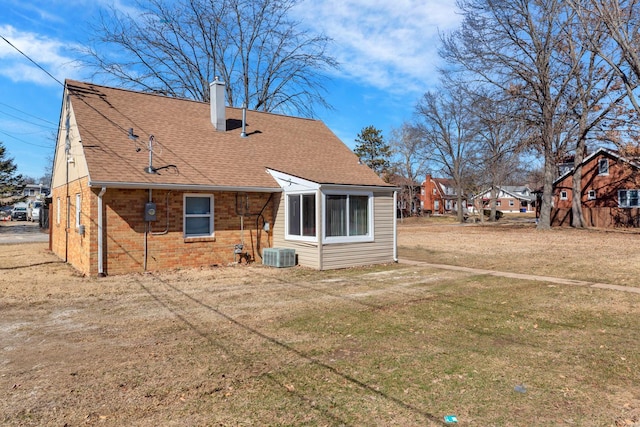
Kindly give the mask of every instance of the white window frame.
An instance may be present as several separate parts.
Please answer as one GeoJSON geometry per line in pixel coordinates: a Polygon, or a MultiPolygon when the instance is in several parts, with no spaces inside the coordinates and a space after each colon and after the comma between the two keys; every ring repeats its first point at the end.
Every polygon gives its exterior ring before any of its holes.
{"type": "Polygon", "coordinates": [[[185,193],[183,196],[183,238],[213,237],[215,233],[214,222],[214,195],[206,193],[185,193]],[[186,210],[186,206],[187,198],[208,198],[210,202],[210,214],[187,214],[186,210]],[[187,219],[196,217],[209,217],[209,225],[210,233],[206,234],[187,234],[187,219]]]}
{"type": "MultiPolygon", "coordinates": [[[[318,214],[317,216],[318,205],[319,203],[317,191],[303,191],[299,192],[284,192],[285,202],[285,240],[292,240],[310,242],[314,243],[318,241],[318,228],[319,226],[317,222],[318,214]],[[305,195],[315,195],[315,208],[313,213],[315,222],[316,222],[315,227],[316,231],[314,236],[310,236],[289,234],[289,220],[290,222],[289,214],[291,207],[290,208],[289,196],[296,196],[301,197],[305,195]]],[[[303,205],[301,202],[300,207],[300,229],[303,230],[304,219],[302,213],[303,205]]]]}
{"type": "Polygon", "coordinates": [[[609,159],[607,158],[600,158],[598,161],[598,175],[609,175],[609,159]]]}
{"type": "Polygon", "coordinates": [[[636,189],[618,189],[618,207],[623,208],[635,208],[640,207],[640,190],[636,189]],[[636,194],[635,198],[636,202],[635,204],[632,204],[631,201],[632,198],[630,197],[629,192],[635,192],[636,194]]]}
{"type": "MultiPolygon", "coordinates": [[[[337,243],[374,242],[374,198],[372,192],[344,191],[325,191],[322,195],[322,218],[323,242],[328,244],[337,243]],[[328,195],[347,196],[347,215],[349,214],[349,196],[364,196],[368,197],[367,210],[368,231],[366,235],[356,236],[327,236],[326,233],[327,228],[326,223],[326,206],[327,204],[326,199],[328,195]]],[[[349,218],[347,217],[347,228],[349,223],[349,218]]]]}
{"type": "Polygon", "coordinates": [[[568,192],[565,190],[561,190],[560,195],[560,200],[568,200],[568,192]]]}
{"type": "Polygon", "coordinates": [[[589,190],[588,193],[588,200],[595,200],[597,198],[596,191],[597,190],[589,190]]]}
{"type": "Polygon", "coordinates": [[[59,196],[56,200],[56,224],[58,224],[59,225],[61,221],[61,200],[59,196]]]}
{"type": "Polygon", "coordinates": [[[75,228],[77,229],[80,227],[81,223],[81,218],[82,210],[81,208],[82,198],[80,193],[77,193],[75,199],[76,204],[75,209],[75,228]]]}
{"type": "Polygon", "coordinates": [[[515,201],[513,199],[509,199],[509,205],[510,207],[514,207],[515,205],[515,201]]]}

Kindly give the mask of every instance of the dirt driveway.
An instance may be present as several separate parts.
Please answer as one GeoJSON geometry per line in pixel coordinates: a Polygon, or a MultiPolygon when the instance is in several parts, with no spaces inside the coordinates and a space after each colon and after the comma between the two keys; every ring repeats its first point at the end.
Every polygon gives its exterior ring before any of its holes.
{"type": "Polygon", "coordinates": [[[37,223],[25,221],[0,221],[0,244],[14,244],[21,243],[44,242],[48,242],[49,236],[46,230],[42,230],[37,223]]]}

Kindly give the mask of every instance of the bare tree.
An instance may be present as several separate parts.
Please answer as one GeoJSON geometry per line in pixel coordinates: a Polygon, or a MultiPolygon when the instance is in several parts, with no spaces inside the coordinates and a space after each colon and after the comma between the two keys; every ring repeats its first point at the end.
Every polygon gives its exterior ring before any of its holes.
{"type": "Polygon", "coordinates": [[[635,92],[640,81],[640,58],[637,47],[640,42],[640,0],[568,0],[568,4],[576,11],[578,19],[582,25],[589,47],[608,63],[612,70],[620,77],[629,96],[629,100],[636,111],[640,114],[640,104],[637,99],[635,92]],[[607,38],[603,43],[602,31],[591,32],[598,27],[604,27],[607,38]]]}
{"type": "Polygon", "coordinates": [[[105,74],[126,86],[153,92],[205,101],[209,100],[209,83],[217,76],[226,82],[227,100],[232,107],[246,104],[250,109],[300,114],[306,116],[314,116],[314,104],[329,107],[324,96],[324,71],[338,67],[336,60],[328,54],[329,38],[311,33],[289,17],[290,11],[300,0],[149,0],[138,2],[139,14],[133,17],[113,9],[103,15],[98,26],[93,29],[96,44],[84,52],[86,63],[95,69],[97,74],[105,74]]]}
{"type": "Polygon", "coordinates": [[[603,60],[599,54],[609,37],[606,25],[599,21],[591,21],[587,27],[587,21],[575,14],[577,25],[569,27],[570,32],[566,40],[566,50],[568,59],[578,65],[574,77],[572,95],[575,99],[569,120],[572,125],[568,130],[568,134],[575,140],[575,147],[568,147],[574,151],[574,166],[572,174],[572,213],[571,226],[582,229],[587,226],[582,207],[582,163],[587,152],[589,141],[606,139],[611,132],[628,123],[627,109],[622,103],[628,96],[615,69],[621,67],[619,61],[612,69],[610,61],[603,60]]]}
{"type": "Polygon", "coordinates": [[[464,97],[458,97],[456,91],[450,91],[444,87],[437,91],[425,93],[416,106],[416,113],[418,120],[417,128],[425,142],[425,147],[432,162],[436,163],[455,183],[457,199],[457,215],[460,222],[464,222],[464,208],[466,208],[464,201],[465,180],[473,164],[475,153],[476,131],[472,116],[464,105],[464,97]]]}
{"type": "Polygon", "coordinates": [[[415,190],[415,185],[426,172],[425,168],[428,158],[424,149],[425,144],[423,138],[421,138],[419,129],[405,121],[400,128],[392,129],[389,143],[393,158],[393,170],[401,177],[406,184],[401,195],[403,202],[407,202],[413,212],[414,210],[413,204],[416,197],[415,190]]]}
{"type": "Polygon", "coordinates": [[[475,94],[470,94],[469,98],[473,101],[469,104],[470,113],[476,117],[478,141],[478,167],[486,178],[485,184],[490,188],[490,221],[496,221],[497,193],[497,188],[504,185],[510,176],[518,169],[521,154],[526,148],[527,140],[527,128],[519,121],[514,119],[518,105],[508,100],[500,97],[501,93],[479,91],[475,94]]]}
{"type": "Polygon", "coordinates": [[[481,0],[459,0],[458,5],[464,18],[461,29],[443,38],[442,54],[448,61],[481,82],[492,85],[520,105],[520,112],[517,118],[531,127],[535,132],[534,139],[545,160],[545,176],[538,229],[550,229],[553,180],[556,176],[556,155],[564,141],[562,136],[566,123],[567,112],[572,109],[567,97],[571,80],[577,66],[565,60],[564,40],[572,11],[563,0],[521,0],[503,1],[481,0]]]}

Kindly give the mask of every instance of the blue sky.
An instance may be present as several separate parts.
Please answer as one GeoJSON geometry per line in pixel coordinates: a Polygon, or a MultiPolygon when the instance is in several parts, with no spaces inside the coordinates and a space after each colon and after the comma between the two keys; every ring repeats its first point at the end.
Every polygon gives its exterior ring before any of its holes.
{"type": "MultiPolygon", "coordinates": [[[[327,101],[334,107],[333,111],[318,110],[318,115],[340,139],[352,149],[357,135],[365,126],[372,125],[382,130],[387,139],[394,128],[411,119],[415,103],[424,92],[433,88],[437,81],[439,31],[449,31],[457,27],[460,18],[455,12],[454,0],[305,0],[294,10],[299,20],[334,39],[332,55],[342,64],[339,71],[329,76],[327,101]]],[[[17,165],[19,173],[35,178],[41,177],[53,153],[62,97],[62,86],[0,38],[0,139],[17,165]]],[[[135,2],[131,0],[0,0],[0,34],[60,81],[66,78],[103,83],[92,79],[89,71],[78,66],[74,47],[88,43],[91,24],[102,8],[112,5],[125,11],[135,12],[135,2]]]]}

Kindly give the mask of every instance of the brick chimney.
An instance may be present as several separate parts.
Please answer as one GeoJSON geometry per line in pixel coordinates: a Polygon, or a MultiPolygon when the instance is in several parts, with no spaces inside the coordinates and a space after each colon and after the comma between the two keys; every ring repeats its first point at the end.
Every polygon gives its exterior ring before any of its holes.
{"type": "Polygon", "coordinates": [[[219,80],[216,76],[214,80],[210,85],[210,98],[211,120],[214,127],[217,131],[226,131],[225,93],[225,83],[219,80]]]}

